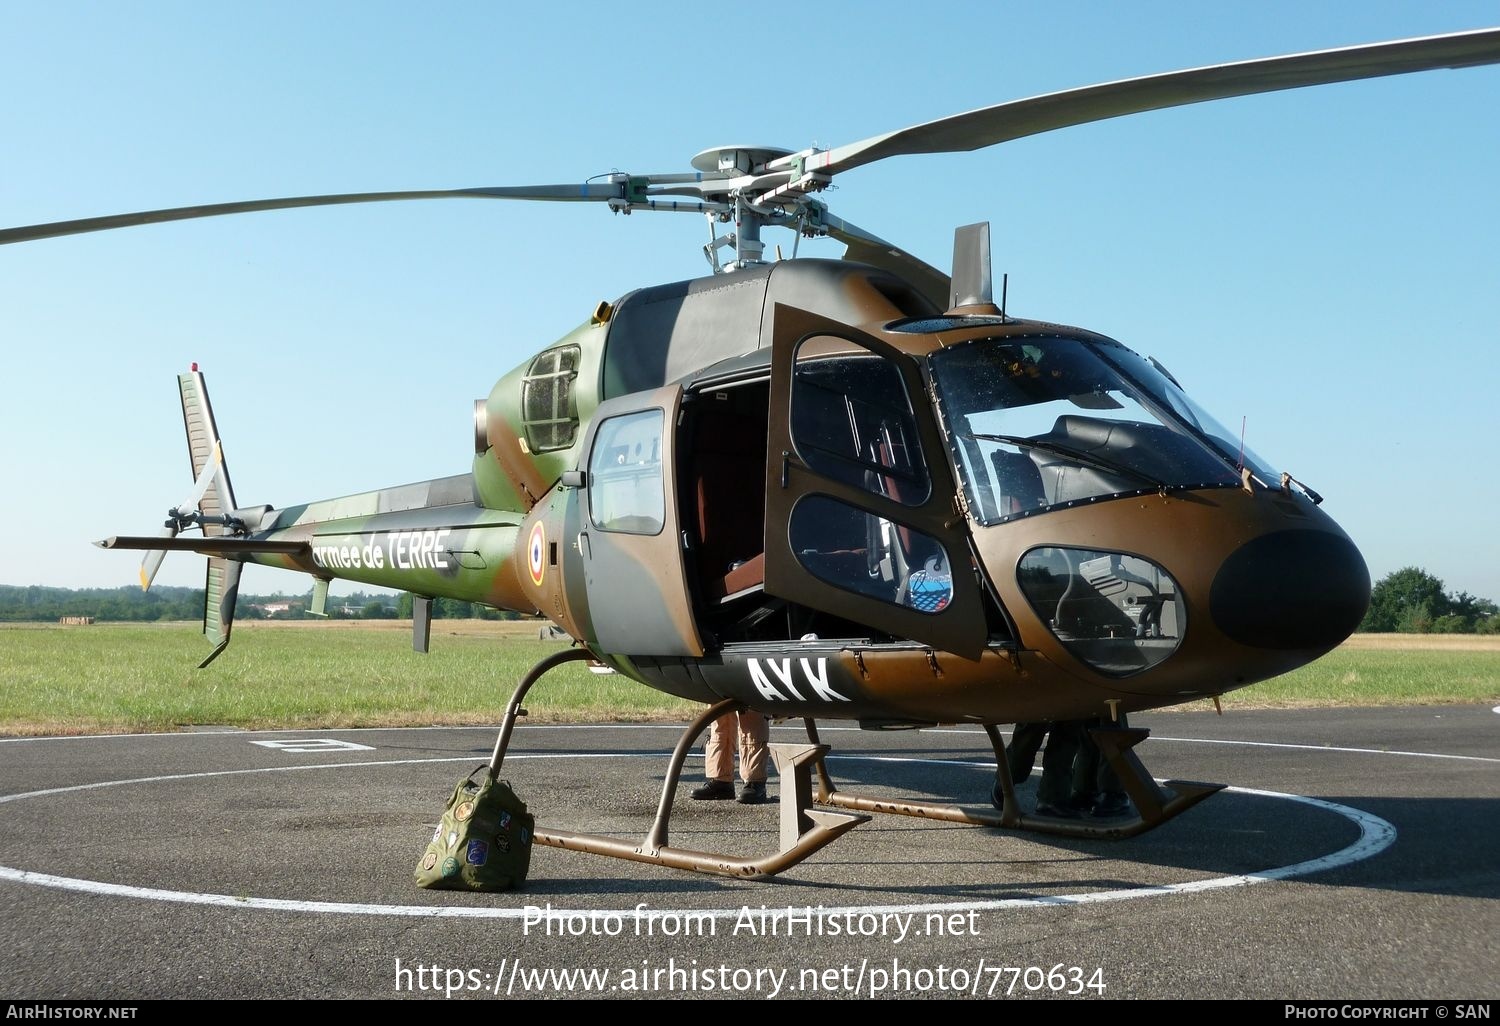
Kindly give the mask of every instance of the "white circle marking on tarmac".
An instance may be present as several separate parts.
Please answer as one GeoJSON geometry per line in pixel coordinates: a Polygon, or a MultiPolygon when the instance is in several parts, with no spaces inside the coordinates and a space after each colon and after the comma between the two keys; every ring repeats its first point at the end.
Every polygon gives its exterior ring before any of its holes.
{"type": "MultiPolygon", "coordinates": [[[[1319,744],[1253,741],[1241,739],[1193,738],[1153,735],[1146,742],[1240,746],[1364,755],[1394,756],[1500,764],[1500,758],[1391,749],[1360,748],[1319,744]]],[[[262,730],[234,729],[140,733],[19,737],[0,738],[0,744],[148,738],[178,739],[225,736],[247,737],[256,734],[317,733],[306,728],[277,728],[262,730]]],[[[522,731],[589,731],[596,730],[639,731],[682,730],[683,724],[520,724],[516,729],[522,731]]],[[[369,733],[403,731],[452,731],[493,730],[495,725],[439,725],[434,726],[350,728],[329,728],[323,734],[369,733]]],[[[922,728],[922,733],[984,736],[982,729],[950,727],[946,728],[922,728]]],[[[820,732],[860,732],[863,728],[819,725],[820,732]]],[[[801,727],[772,727],[773,730],[803,732],[801,727]]],[[[1491,710],[1500,715],[1500,705],[1491,710]]]]}
{"type": "MultiPolygon", "coordinates": [[[[1309,797],[1264,790],[1228,787],[1226,792],[1292,801],[1345,816],[1360,828],[1360,836],[1349,846],[1321,857],[1263,871],[1170,884],[1042,897],[898,905],[851,906],[821,909],[820,915],[835,916],[870,913],[923,913],[956,910],[984,911],[1098,903],[1232,888],[1295,877],[1347,865],[1374,856],[1394,843],[1397,829],[1386,820],[1357,809],[1309,797]]],[[[458,906],[411,906],[269,898],[168,890],[58,876],[0,866],[0,879],[68,891],[185,904],[272,911],[427,918],[517,919],[537,914],[535,909],[458,906]]],[[[71,786],[0,796],[0,804],[26,799],[102,787],[266,773],[474,761],[475,755],[445,758],[351,762],[302,766],[268,767],[158,776],[71,786]]],[[[578,915],[635,917],[642,920],[689,915],[719,919],[739,916],[740,908],[719,909],[551,909],[543,915],[554,918],[578,915]]],[[[541,753],[508,756],[508,759],[657,758],[664,753],[541,753]]],[[[871,761],[970,766],[993,770],[993,763],[893,757],[828,756],[837,761],[871,761]]],[[[793,909],[767,911],[768,918],[779,920],[793,913],[793,909]]]]}

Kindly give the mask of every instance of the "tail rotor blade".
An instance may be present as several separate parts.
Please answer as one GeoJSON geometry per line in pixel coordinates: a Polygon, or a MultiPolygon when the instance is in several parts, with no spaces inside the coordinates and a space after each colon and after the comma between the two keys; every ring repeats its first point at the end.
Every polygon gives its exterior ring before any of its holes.
{"type": "Polygon", "coordinates": [[[203,467],[195,484],[193,492],[175,508],[178,515],[185,515],[196,511],[209,488],[218,482],[221,497],[228,494],[227,482],[223,477],[223,456],[221,443],[215,439],[209,459],[203,467]]]}
{"type": "MultiPolygon", "coordinates": [[[[221,496],[229,493],[223,469],[222,447],[219,442],[215,441],[210,458],[203,468],[191,494],[171,512],[183,516],[197,511],[201,502],[211,486],[218,482],[221,496]]],[[[166,549],[147,550],[140,569],[140,578],[143,590],[148,590],[161,566],[166,554],[166,549]]],[[[173,539],[179,534],[177,523],[169,523],[160,533],[160,538],[173,539]]]]}
{"type": "MultiPolygon", "coordinates": [[[[139,573],[141,586],[144,591],[149,589],[165,557],[167,550],[163,549],[148,550],[143,559],[139,573]]],[[[169,524],[160,533],[160,537],[169,539],[174,538],[178,533],[175,524],[169,524]]]]}

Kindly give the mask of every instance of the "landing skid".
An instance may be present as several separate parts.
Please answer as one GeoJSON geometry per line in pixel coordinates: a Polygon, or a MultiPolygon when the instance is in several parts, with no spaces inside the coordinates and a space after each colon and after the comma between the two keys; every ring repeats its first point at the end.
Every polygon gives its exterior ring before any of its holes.
{"type": "MultiPolygon", "coordinates": [[[[727,699],[705,710],[683,731],[672,753],[655,818],[645,838],[638,843],[612,836],[535,826],[533,837],[536,844],[669,867],[738,878],[766,879],[804,860],[857,825],[869,820],[871,816],[812,809],[812,766],[819,765],[828,748],[819,744],[771,744],[769,748],[780,775],[780,851],[755,859],[673,847],[668,843],[670,813],[686,756],[706,727],[721,715],[744,708],[742,703],[727,699]]],[[[545,673],[567,662],[590,658],[586,650],[572,649],[543,659],[521,681],[510,699],[491,760],[492,775],[499,774],[517,718],[525,714],[521,704],[527,692],[545,673]]]]}
{"type": "MultiPolygon", "coordinates": [[[[1138,814],[1134,819],[1095,822],[1022,814],[1009,771],[1004,742],[997,727],[986,724],[985,729],[997,759],[997,787],[1003,797],[1003,808],[994,812],[919,800],[874,799],[838,791],[821,756],[815,761],[820,785],[815,803],[863,812],[902,815],[948,822],[1022,830],[1055,836],[1120,839],[1136,836],[1168,821],[1226,785],[1169,779],[1161,788],[1131,749],[1149,736],[1148,729],[1120,727],[1093,728],[1090,732],[1107,762],[1118,775],[1138,814]]],[[[826,752],[827,747],[820,744],[815,721],[804,719],[810,743],[826,752]]]]}
{"type": "MultiPolygon", "coordinates": [[[[655,818],[646,836],[638,843],[619,837],[537,826],[532,834],[536,844],[679,869],[745,879],[767,879],[801,862],[876,813],[903,815],[940,821],[1027,831],[1055,836],[1119,839],[1136,836],[1169,820],[1219,790],[1225,785],[1172,780],[1159,787],[1132,750],[1150,735],[1147,729],[1121,727],[1093,728],[1090,733],[1105,759],[1118,775],[1137,812],[1135,819],[1098,823],[1022,814],[1009,772],[1004,742],[996,726],[985,725],[997,762],[997,786],[1004,805],[995,813],[935,802],[870,798],[838,791],[825,765],[828,746],[821,743],[814,720],[805,719],[808,744],[775,743],[768,746],[780,776],[780,849],[772,854],[752,859],[670,846],[669,819],[686,756],[711,722],[725,714],[745,707],[737,700],[724,700],[706,709],[681,734],[671,756],[655,818]],[[814,810],[813,804],[838,807],[852,812],[814,810]],[[819,777],[816,795],[811,781],[814,769],[819,777]]],[[[511,695],[491,759],[492,775],[499,774],[525,695],[542,676],[559,665],[591,657],[585,649],[571,649],[543,659],[528,672],[511,695]]]]}

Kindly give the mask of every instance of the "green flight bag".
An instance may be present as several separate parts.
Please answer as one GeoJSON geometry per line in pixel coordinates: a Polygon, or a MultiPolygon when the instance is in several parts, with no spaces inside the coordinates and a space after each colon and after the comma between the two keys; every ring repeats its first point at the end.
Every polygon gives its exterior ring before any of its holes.
{"type": "Polygon", "coordinates": [[[525,882],[529,868],[535,818],[507,783],[492,778],[487,765],[481,765],[457,786],[416,869],[414,879],[420,888],[484,891],[497,891],[517,888],[525,882]]]}

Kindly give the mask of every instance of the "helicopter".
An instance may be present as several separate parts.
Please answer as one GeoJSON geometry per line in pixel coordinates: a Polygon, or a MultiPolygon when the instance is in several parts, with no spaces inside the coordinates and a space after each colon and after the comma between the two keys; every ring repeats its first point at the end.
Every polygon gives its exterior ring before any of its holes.
{"type": "Polygon", "coordinates": [[[1217,696],[1291,670],[1334,648],[1359,624],[1370,590],[1363,558],[1310,489],[1254,453],[1189,397],[1166,368],[1097,333],[1011,316],[994,294],[987,228],[959,229],[950,275],[836,215],[820,197],[844,173],[897,155],[974,150],[1039,133],[1162,107],[1363,78],[1500,62],[1500,30],[1493,29],[1192,69],[1065,91],[966,112],[824,150],[728,144],[699,152],[685,173],[607,175],[581,183],[295,197],[161,210],[0,231],[4,243],[231,213],[338,204],[458,197],[600,203],[613,212],[690,212],[710,220],[709,278],[641,288],[595,309],[587,321],[503,377],[475,407],[471,473],[277,509],[236,503],[202,373],[178,377],[194,482],[156,537],[114,536],[104,546],[146,550],[140,582],[148,588],[167,550],[208,555],[204,632],[214,645],[205,667],[230,643],[240,568],[248,561],[311,574],[318,612],[334,578],[396,588],[415,594],[414,648],[427,649],[433,598],[450,597],[547,617],[578,643],[529,672],[511,697],[495,752],[500,762],[528,689],[557,664],[584,657],[648,686],[709,706],[683,733],[671,760],[657,817],[643,843],[539,827],[537,842],[729,876],[779,873],[878,812],[1059,834],[1122,837],[1153,828],[1214,792],[1216,785],[1152,779],[1131,750],[1148,732],[1122,725],[1126,714],[1217,696]],[[747,860],[671,847],[667,819],[687,749],[711,720],[739,706],[808,723],[808,744],[772,746],[783,775],[780,851],[747,860]],[[920,801],[875,799],[838,791],[826,769],[816,719],[852,720],[875,730],[962,722],[984,726],[996,751],[1003,802],[995,813],[920,801]],[[998,724],[1103,717],[1119,725],[1094,731],[1140,814],[1134,822],[1106,827],[1022,814],[1006,770],[998,724]],[[844,260],[766,260],[767,228],[845,243],[844,260]]]}

